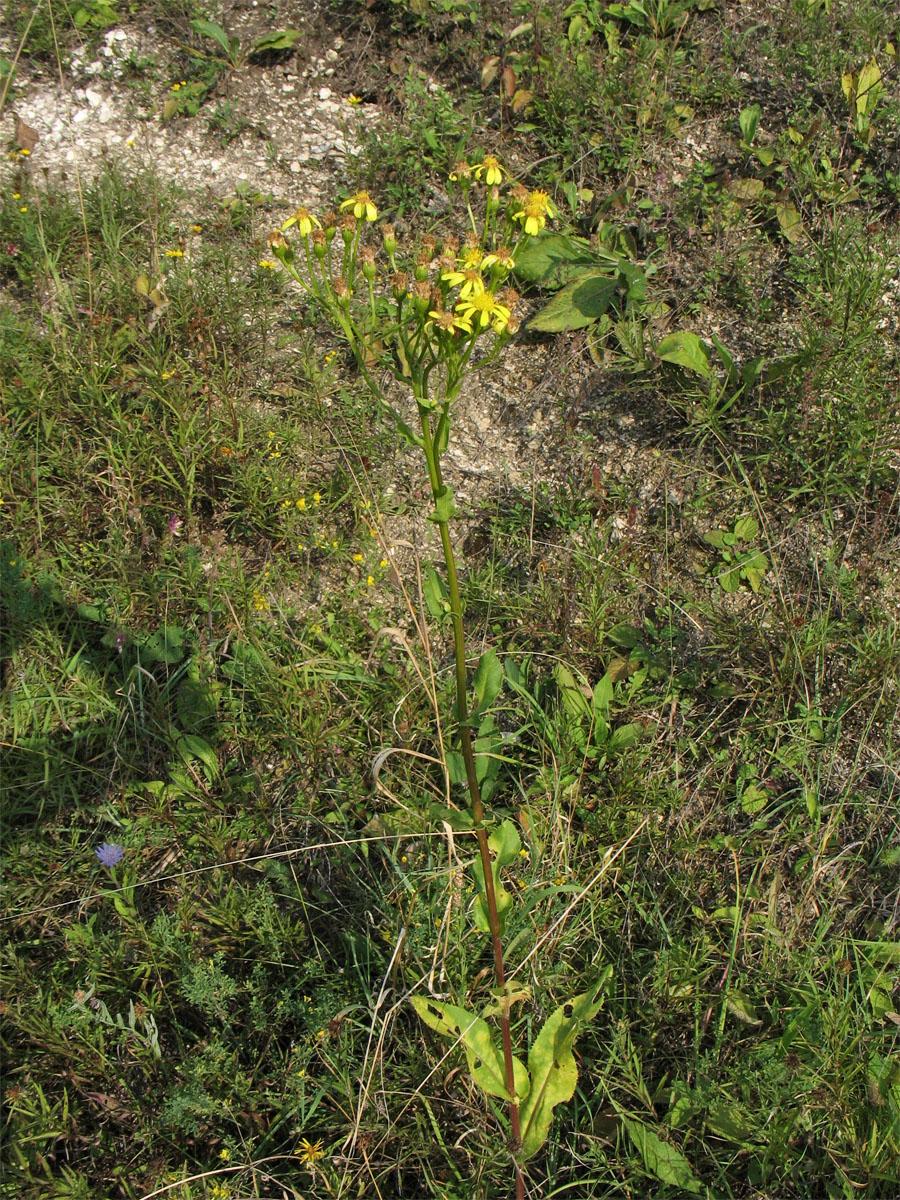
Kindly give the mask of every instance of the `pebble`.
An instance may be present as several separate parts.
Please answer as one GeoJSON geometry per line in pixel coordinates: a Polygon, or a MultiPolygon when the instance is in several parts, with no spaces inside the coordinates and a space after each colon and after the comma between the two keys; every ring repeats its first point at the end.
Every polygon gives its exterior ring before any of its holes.
{"type": "Polygon", "coordinates": [[[318,100],[323,101],[330,99],[332,95],[332,90],[327,87],[321,87],[318,92],[318,100]]]}

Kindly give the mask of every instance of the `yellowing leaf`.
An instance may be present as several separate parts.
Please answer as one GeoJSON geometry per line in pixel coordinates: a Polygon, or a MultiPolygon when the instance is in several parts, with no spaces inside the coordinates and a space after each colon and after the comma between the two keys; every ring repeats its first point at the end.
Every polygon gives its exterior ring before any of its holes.
{"type": "Polygon", "coordinates": [[[473,1079],[487,1094],[506,1100],[514,1100],[521,1104],[529,1092],[529,1076],[523,1063],[513,1056],[513,1070],[515,1095],[511,1097],[507,1088],[504,1056],[492,1040],[490,1028],[485,1021],[463,1008],[428,998],[413,996],[411,1001],[417,1013],[426,1025],[445,1036],[458,1040],[463,1046],[473,1079]]]}

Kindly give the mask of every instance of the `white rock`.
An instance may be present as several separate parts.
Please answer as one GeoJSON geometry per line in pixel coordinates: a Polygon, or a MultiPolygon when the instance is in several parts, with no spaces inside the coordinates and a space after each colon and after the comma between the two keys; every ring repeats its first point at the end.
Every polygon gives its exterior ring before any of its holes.
{"type": "Polygon", "coordinates": [[[112,108],[108,103],[103,102],[97,112],[97,118],[100,124],[107,124],[115,116],[112,108]]]}
{"type": "Polygon", "coordinates": [[[321,87],[318,92],[318,98],[323,101],[331,98],[332,92],[330,88],[326,87],[321,87]]]}
{"type": "Polygon", "coordinates": [[[86,122],[89,118],[91,114],[89,109],[80,109],[75,111],[72,117],[73,123],[78,124],[86,122]]]}
{"type": "Polygon", "coordinates": [[[85,90],[85,99],[91,108],[97,108],[102,104],[103,100],[102,93],[94,89],[89,88],[85,90]]]}

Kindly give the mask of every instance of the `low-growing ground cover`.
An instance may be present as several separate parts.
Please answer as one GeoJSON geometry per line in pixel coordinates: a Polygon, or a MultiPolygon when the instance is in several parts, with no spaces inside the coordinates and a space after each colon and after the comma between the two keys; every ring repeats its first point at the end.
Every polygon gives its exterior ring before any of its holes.
{"type": "MultiPolygon", "coordinates": [[[[517,179],[551,194],[569,248],[551,271],[519,264],[525,319],[517,340],[460,395],[449,457],[470,651],[495,650],[504,670],[485,736],[493,816],[514,823],[522,848],[501,879],[517,895],[504,936],[509,970],[532,995],[513,1010],[513,1036],[523,1046],[557,1007],[613,968],[601,1011],[577,1039],[578,1086],[524,1172],[527,1196],[895,1197],[900,1149],[900,838],[898,816],[898,179],[900,116],[890,14],[879,3],[713,6],[644,1],[620,6],[343,5],[316,13],[347,44],[331,78],[383,112],[344,169],[338,200],[365,187],[410,242],[460,217],[448,172],[494,153],[517,179]],[[588,277],[594,309],[575,294],[588,277]]],[[[472,840],[441,819],[452,685],[452,641],[417,459],[381,415],[324,316],[278,272],[265,241],[305,197],[279,176],[226,198],[181,191],[158,164],[106,166],[80,188],[36,170],[18,132],[0,172],[2,603],[4,1193],[11,1197],[488,1197],[514,1194],[505,1106],[473,1086],[464,1055],[418,1021],[411,994],[481,1009],[491,1000],[490,947],[472,929],[472,840]]],[[[240,97],[258,38],[301,22],[285,7],[248,27],[198,103],[169,118],[242,139],[240,97]]],[[[9,5],[5,20],[31,54],[65,61],[76,36],[67,9],[9,5]]],[[[190,21],[239,25],[239,15],[161,5],[162,53],[219,46],[190,21]]],[[[74,26],[101,28],[104,8],[90,5],[74,26]]]]}

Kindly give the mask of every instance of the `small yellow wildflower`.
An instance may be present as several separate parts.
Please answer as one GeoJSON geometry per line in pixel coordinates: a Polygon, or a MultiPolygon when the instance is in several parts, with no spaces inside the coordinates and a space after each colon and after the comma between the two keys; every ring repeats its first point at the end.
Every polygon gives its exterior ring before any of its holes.
{"type": "Polygon", "coordinates": [[[388,567],[388,561],[386,558],[382,558],[379,562],[379,565],[382,569],[388,567]]]}
{"type": "Polygon", "coordinates": [[[367,587],[373,587],[375,583],[375,578],[371,574],[367,576],[366,583],[367,587]]]}
{"type": "Polygon", "coordinates": [[[261,259],[258,264],[262,269],[273,270],[277,268],[277,262],[269,259],[261,259]]]}
{"type": "Polygon", "coordinates": [[[254,591],[252,603],[255,611],[262,612],[268,612],[270,607],[268,601],[264,595],[258,591],[254,591]]]}
{"type": "Polygon", "coordinates": [[[461,300],[455,310],[472,323],[477,320],[479,327],[484,330],[490,323],[496,333],[503,333],[507,326],[511,315],[510,309],[498,301],[493,291],[486,288],[482,285],[471,292],[468,298],[461,300]]]}
{"type": "Polygon", "coordinates": [[[363,102],[361,97],[351,92],[346,98],[348,104],[353,105],[358,105],[363,102]]]}
{"type": "Polygon", "coordinates": [[[355,553],[352,557],[352,561],[355,563],[362,563],[364,560],[364,556],[360,553],[355,553]]]}
{"type": "Polygon", "coordinates": [[[31,150],[27,148],[23,147],[19,149],[18,154],[22,157],[29,157],[31,154],[31,150]]]}
{"type": "Polygon", "coordinates": [[[486,155],[482,163],[476,165],[473,169],[476,178],[480,180],[484,175],[484,181],[488,186],[499,185],[502,181],[504,169],[496,158],[491,155],[486,155]]]}
{"type": "Polygon", "coordinates": [[[336,539],[332,540],[331,545],[333,549],[338,549],[339,547],[339,540],[336,539]]]}
{"type": "Polygon", "coordinates": [[[165,256],[171,258],[180,258],[184,256],[184,251],[180,249],[176,248],[176,249],[165,250],[165,256]]]}
{"type": "Polygon", "coordinates": [[[163,380],[167,380],[175,375],[174,369],[169,371],[162,371],[160,378],[163,380]]]}
{"type": "MultiPolygon", "coordinates": [[[[457,312],[439,311],[435,310],[428,313],[431,319],[427,323],[427,327],[435,327],[441,331],[447,333],[464,332],[469,334],[473,333],[471,322],[469,318],[461,315],[457,312]]],[[[461,296],[466,294],[462,291],[461,296]]]]}
{"type": "Polygon", "coordinates": [[[209,1192],[210,1200],[227,1200],[231,1195],[231,1191],[227,1184],[223,1184],[218,1182],[214,1182],[211,1187],[209,1192]]]}
{"type": "Polygon", "coordinates": [[[282,509],[291,507],[293,502],[289,499],[285,499],[281,505],[282,509]]]}
{"type": "Polygon", "coordinates": [[[375,222],[378,217],[378,211],[367,190],[361,190],[340,204],[341,211],[352,209],[353,215],[358,219],[364,219],[369,222],[375,222]]]}
{"type": "Polygon", "coordinates": [[[499,265],[509,271],[513,270],[515,266],[515,262],[508,247],[501,246],[494,252],[485,256],[481,264],[483,269],[487,269],[495,265],[499,265]]]}
{"type": "Polygon", "coordinates": [[[15,200],[17,200],[21,198],[21,194],[18,192],[14,192],[11,197],[15,200]]]}
{"type": "Polygon", "coordinates": [[[29,210],[28,209],[27,205],[22,205],[19,210],[21,213],[25,213],[29,210]]]}
{"type": "Polygon", "coordinates": [[[305,1163],[311,1165],[324,1156],[323,1144],[320,1139],[313,1143],[304,1137],[300,1142],[298,1149],[294,1153],[305,1163]]]}
{"type": "Polygon", "coordinates": [[[322,498],[321,494],[317,491],[313,493],[312,499],[314,506],[318,506],[321,502],[322,498]]]}
{"type": "Polygon", "coordinates": [[[300,497],[296,502],[297,509],[301,511],[305,510],[306,506],[306,501],[304,497],[300,497]]]}
{"type": "Polygon", "coordinates": [[[191,231],[198,234],[202,232],[203,226],[200,224],[192,224],[191,227],[191,231]]]}
{"type": "Polygon", "coordinates": [[[548,215],[554,218],[556,214],[547,192],[542,190],[534,190],[528,194],[522,208],[514,214],[514,219],[522,221],[526,234],[536,236],[544,228],[548,215]]]}
{"type": "Polygon", "coordinates": [[[301,206],[295,212],[281,227],[282,231],[286,230],[295,224],[298,231],[302,237],[307,238],[311,233],[314,226],[321,229],[321,225],[317,218],[305,207],[301,206]]]}
{"type": "Polygon", "coordinates": [[[219,1159],[224,1162],[228,1162],[231,1156],[230,1152],[227,1148],[223,1148],[219,1153],[219,1159]]]}

